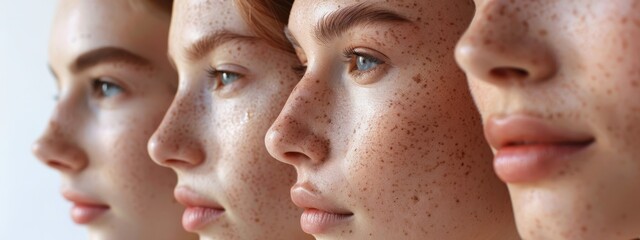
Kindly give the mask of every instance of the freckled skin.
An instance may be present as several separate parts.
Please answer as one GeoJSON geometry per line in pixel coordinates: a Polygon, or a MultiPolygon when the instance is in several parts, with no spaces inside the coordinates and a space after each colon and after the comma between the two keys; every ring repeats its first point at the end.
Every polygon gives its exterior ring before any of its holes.
{"type": "Polygon", "coordinates": [[[517,239],[506,187],[493,175],[491,167],[491,152],[483,138],[480,120],[467,89],[464,76],[454,63],[453,52],[455,42],[470,21],[474,6],[466,1],[369,1],[374,6],[399,13],[411,20],[413,24],[376,23],[357,26],[336,39],[323,43],[313,37],[313,28],[322,17],[343,7],[353,5],[358,1],[313,1],[301,0],[294,3],[288,26],[293,36],[301,46],[297,51],[302,62],[307,64],[307,71],[294,90],[280,115],[267,134],[267,147],[273,156],[296,167],[299,182],[309,182],[323,199],[354,214],[348,222],[314,236],[318,239],[517,239]],[[358,76],[352,76],[342,54],[344,49],[353,46],[376,51],[388,57],[378,71],[358,76]]]}
{"type": "Polygon", "coordinates": [[[473,23],[458,45],[457,60],[467,73],[472,92],[483,119],[498,114],[524,112],[571,131],[588,133],[596,139],[588,153],[567,163],[563,169],[535,183],[509,185],[519,232],[524,239],[633,239],[640,236],[640,190],[640,151],[638,147],[640,143],[640,61],[637,57],[640,52],[640,1],[608,1],[494,1],[476,0],[477,10],[473,23]],[[519,79],[492,75],[486,69],[497,66],[519,68],[529,73],[529,77],[519,79]]]}
{"type": "Polygon", "coordinates": [[[295,171],[285,164],[279,163],[270,157],[264,145],[264,137],[270,125],[277,116],[298,79],[292,68],[297,62],[295,54],[282,51],[270,45],[263,39],[250,42],[233,41],[222,44],[199,59],[189,58],[186,48],[203,36],[223,30],[237,34],[255,37],[249,25],[241,18],[240,13],[233,1],[203,0],[176,1],[174,8],[170,38],[169,51],[180,75],[178,93],[165,118],[149,144],[150,152],[155,161],[164,166],[171,167],[178,175],[178,186],[187,187],[207,198],[220,204],[225,211],[221,218],[197,232],[202,239],[312,239],[301,230],[298,223],[301,212],[290,200],[289,190],[295,179],[295,171]],[[211,67],[219,69],[230,64],[243,69],[237,73],[244,75],[230,85],[214,87],[215,80],[205,72],[211,67]]]}
{"type": "Polygon", "coordinates": [[[197,239],[195,235],[182,230],[180,219],[183,209],[173,198],[173,188],[176,183],[176,175],[170,170],[155,165],[148,155],[146,145],[152,133],[159,124],[173,97],[177,84],[177,75],[171,68],[165,56],[170,16],[158,10],[142,9],[135,10],[127,1],[88,1],[62,0],[59,4],[53,26],[50,42],[49,62],[58,82],[59,96],[47,129],[34,146],[34,153],[46,164],[61,172],[63,179],[62,189],[70,189],[109,205],[110,209],[105,215],[87,225],[90,239],[197,239]],[[122,48],[148,59],[151,64],[147,67],[138,67],[125,62],[103,63],[80,72],[70,70],[71,63],[82,54],[102,47],[115,47],[122,48]],[[112,97],[100,97],[93,85],[94,78],[108,77],[124,91],[112,97]],[[131,34],[130,28],[137,28],[139,35],[131,34]]]}

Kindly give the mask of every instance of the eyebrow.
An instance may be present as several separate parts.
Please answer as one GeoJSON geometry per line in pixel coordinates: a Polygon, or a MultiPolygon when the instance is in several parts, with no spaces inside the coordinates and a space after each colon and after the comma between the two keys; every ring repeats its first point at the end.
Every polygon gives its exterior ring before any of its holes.
{"type": "Polygon", "coordinates": [[[81,55],[72,63],[71,68],[72,72],[81,72],[87,69],[95,66],[100,64],[107,63],[121,62],[128,63],[133,65],[142,66],[149,66],[151,65],[150,61],[145,58],[141,56],[124,49],[116,47],[104,47],[92,50],[81,55]]]}
{"type": "Polygon", "coordinates": [[[227,30],[221,30],[211,34],[203,36],[195,41],[192,45],[188,46],[185,50],[188,58],[192,60],[196,60],[201,58],[209,52],[213,50],[219,46],[231,41],[241,41],[252,42],[260,38],[255,37],[243,35],[231,32],[227,30]]]}
{"type": "Polygon", "coordinates": [[[338,37],[348,30],[358,25],[377,23],[411,22],[408,18],[389,10],[381,9],[376,7],[371,4],[364,3],[360,3],[340,9],[323,17],[315,27],[314,32],[316,39],[321,42],[324,43],[328,42],[337,37],[338,37]]]}

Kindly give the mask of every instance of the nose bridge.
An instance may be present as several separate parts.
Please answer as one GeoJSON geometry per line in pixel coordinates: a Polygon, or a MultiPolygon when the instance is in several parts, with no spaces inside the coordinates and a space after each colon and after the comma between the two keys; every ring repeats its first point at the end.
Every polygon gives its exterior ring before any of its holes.
{"type": "Polygon", "coordinates": [[[207,114],[210,111],[207,99],[203,92],[208,90],[195,88],[185,85],[187,89],[182,91],[179,89],[170,107],[166,113],[160,125],[150,140],[148,145],[148,149],[153,160],[161,165],[171,167],[179,165],[196,165],[204,161],[205,155],[202,138],[206,132],[207,126],[213,124],[210,122],[206,122],[207,114]]]}
{"type": "Polygon", "coordinates": [[[81,143],[81,133],[84,126],[82,119],[86,118],[85,111],[82,111],[82,100],[73,95],[66,95],[58,100],[44,132],[38,140],[34,143],[32,151],[37,158],[45,164],[57,170],[69,172],[76,172],[81,170],[86,167],[89,161],[81,143]]]}
{"type": "Polygon", "coordinates": [[[527,9],[528,4],[536,4],[528,2],[523,5],[523,1],[495,0],[486,2],[480,6],[473,21],[456,48],[456,60],[466,72],[474,77],[499,83],[503,80],[534,81],[544,80],[555,74],[556,70],[555,56],[546,39],[548,31],[539,27],[540,14],[527,9]]]}
{"type": "Polygon", "coordinates": [[[313,164],[318,164],[325,160],[329,150],[330,141],[324,133],[326,127],[331,121],[330,110],[333,104],[331,100],[332,92],[329,86],[330,79],[320,79],[319,75],[307,74],[301,80],[292,92],[280,115],[276,120],[267,134],[266,141],[267,148],[273,157],[281,161],[295,165],[300,164],[308,160],[313,164]]]}

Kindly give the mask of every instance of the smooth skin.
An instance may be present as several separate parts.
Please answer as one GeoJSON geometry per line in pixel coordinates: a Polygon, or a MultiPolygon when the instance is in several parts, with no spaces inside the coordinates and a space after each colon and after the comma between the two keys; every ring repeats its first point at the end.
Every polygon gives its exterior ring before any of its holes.
{"type": "Polygon", "coordinates": [[[87,225],[90,239],[197,239],[196,235],[183,231],[179,220],[184,207],[176,203],[171,192],[176,182],[176,175],[171,170],[156,166],[147,154],[146,144],[152,133],[159,124],[173,97],[177,86],[177,76],[166,58],[167,40],[170,15],[159,10],[142,8],[125,0],[61,0],[58,5],[51,34],[49,53],[50,68],[56,79],[58,88],[57,102],[46,131],[34,145],[34,153],[45,164],[60,172],[62,176],[62,194],[76,205],[89,203],[107,205],[109,210],[97,217],[88,218],[76,209],[72,210],[73,219],[87,225]]]}
{"type": "MultiPolygon", "coordinates": [[[[625,240],[637,238],[640,234],[640,107],[640,32],[640,2],[632,0],[606,1],[589,0],[585,1],[559,0],[528,1],[476,0],[477,11],[471,26],[457,46],[456,57],[469,79],[470,87],[485,124],[493,124],[501,119],[527,118],[543,124],[561,134],[588,137],[593,141],[581,151],[534,165],[518,177],[499,170],[515,168],[497,164],[498,173],[507,181],[520,234],[525,239],[614,239],[625,240]]],[[[493,145],[494,151],[500,152],[499,146],[493,145]]]]}

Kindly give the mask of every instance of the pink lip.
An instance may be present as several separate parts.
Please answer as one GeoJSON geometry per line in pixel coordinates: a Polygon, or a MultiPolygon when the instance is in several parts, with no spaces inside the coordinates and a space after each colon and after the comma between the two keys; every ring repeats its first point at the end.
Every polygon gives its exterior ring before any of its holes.
{"type": "Polygon", "coordinates": [[[305,210],[301,216],[300,223],[303,231],[309,234],[319,234],[327,231],[332,228],[345,223],[347,221],[353,216],[353,213],[343,209],[337,208],[324,200],[313,191],[309,184],[295,184],[291,190],[291,198],[295,205],[305,210]]]}
{"type": "Polygon", "coordinates": [[[186,206],[182,220],[183,227],[188,231],[195,232],[205,227],[221,217],[225,210],[220,205],[201,196],[201,195],[186,187],[177,187],[174,191],[174,195],[178,202],[185,206],[186,206]]]}
{"type": "Polygon", "coordinates": [[[95,199],[74,191],[70,190],[63,190],[62,194],[64,198],[73,203],[70,213],[73,221],[78,224],[88,224],[93,221],[104,215],[110,208],[108,205],[104,204],[99,201],[95,199]]]}
{"type": "Polygon", "coordinates": [[[562,167],[561,160],[567,160],[570,156],[587,148],[594,142],[594,138],[588,135],[554,127],[540,119],[526,115],[517,114],[504,117],[491,117],[485,125],[485,135],[490,145],[497,151],[494,158],[494,168],[499,178],[508,183],[517,183],[537,181],[549,176],[551,172],[562,167]]]}

